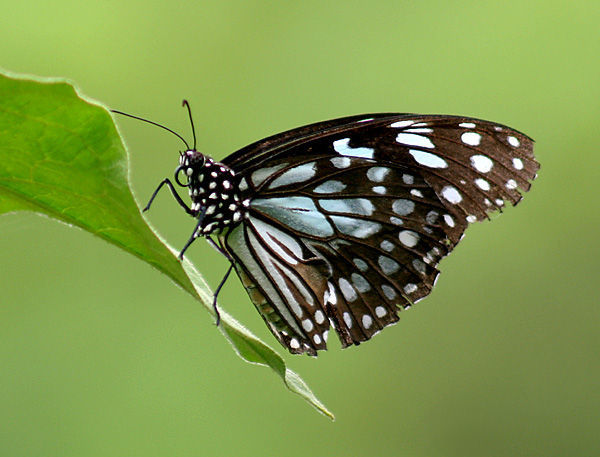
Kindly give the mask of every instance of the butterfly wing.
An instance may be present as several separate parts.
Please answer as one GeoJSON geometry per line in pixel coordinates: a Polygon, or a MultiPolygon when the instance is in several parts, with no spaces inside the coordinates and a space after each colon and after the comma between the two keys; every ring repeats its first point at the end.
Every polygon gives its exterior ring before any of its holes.
{"type": "Polygon", "coordinates": [[[469,222],[487,218],[489,213],[502,208],[506,200],[515,205],[521,198],[520,189],[526,192],[539,167],[533,156],[533,141],[526,136],[506,126],[463,117],[375,114],[338,119],[295,129],[257,142],[231,155],[223,161],[241,177],[240,188],[250,200],[248,218],[223,237],[223,244],[236,261],[236,268],[261,314],[275,335],[292,352],[314,354],[325,347],[329,326],[333,325],[344,347],[367,340],[384,327],[398,321],[397,310],[407,307],[430,293],[438,273],[437,264],[459,241],[469,222]]]}

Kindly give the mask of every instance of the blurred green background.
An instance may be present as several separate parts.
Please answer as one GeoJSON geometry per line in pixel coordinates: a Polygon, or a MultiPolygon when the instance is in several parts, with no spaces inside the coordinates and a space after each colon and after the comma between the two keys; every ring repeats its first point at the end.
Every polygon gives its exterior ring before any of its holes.
{"type": "MultiPolygon", "coordinates": [[[[600,454],[599,323],[597,280],[599,270],[598,127],[600,116],[600,10],[596,1],[334,1],[273,2],[51,1],[1,1],[0,65],[9,71],[71,78],[85,94],[117,108],[162,122],[190,138],[187,116],[180,104],[184,96],[191,101],[199,134],[199,149],[219,159],[247,143],[294,126],[343,115],[380,111],[466,114],[508,124],[536,138],[541,174],[522,204],[490,223],[473,225],[461,245],[441,265],[442,274],[433,295],[402,316],[401,322],[362,346],[341,351],[336,341],[320,358],[284,356],[338,417],[333,424],[286,390],[270,371],[242,363],[216,329],[210,316],[160,274],[134,258],[84,232],[29,213],[0,217],[0,456],[182,456],[213,455],[360,456],[591,456],[600,454]]],[[[130,148],[131,179],[138,199],[144,203],[159,181],[175,169],[180,141],[160,130],[122,117],[118,123],[130,148]]],[[[157,199],[149,218],[173,246],[183,246],[194,224],[165,192],[157,199]]],[[[221,304],[272,345],[276,344],[235,278],[223,290],[221,304]]],[[[227,267],[206,243],[196,243],[188,254],[215,287],[227,267]]]]}

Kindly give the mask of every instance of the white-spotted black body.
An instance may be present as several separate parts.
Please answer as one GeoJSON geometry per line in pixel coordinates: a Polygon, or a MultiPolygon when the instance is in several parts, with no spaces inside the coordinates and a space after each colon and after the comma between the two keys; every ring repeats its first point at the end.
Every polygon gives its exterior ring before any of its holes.
{"type": "Polygon", "coordinates": [[[189,189],[189,195],[192,201],[191,209],[193,215],[199,222],[193,237],[210,235],[215,232],[220,232],[225,228],[236,225],[244,218],[250,202],[242,200],[239,188],[239,179],[233,170],[226,166],[195,150],[190,149],[182,153],[180,159],[180,165],[175,172],[175,179],[178,184],[189,189]],[[185,175],[187,182],[180,179],[181,174],[185,175]]]}

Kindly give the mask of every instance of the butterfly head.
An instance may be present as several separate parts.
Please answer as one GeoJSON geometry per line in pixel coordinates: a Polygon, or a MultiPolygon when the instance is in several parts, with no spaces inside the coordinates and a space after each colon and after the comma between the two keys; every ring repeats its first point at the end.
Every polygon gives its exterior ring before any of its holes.
{"type": "Polygon", "coordinates": [[[190,187],[194,179],[197,180],[199,175],[200,175],[206,162],[207,157],[198,151],[193,149],[189,149],[183,152],[180,152],[179,165],[175,170],[175,180],[177,184],[183,187],[190,187]],[[183,181],[181,175],[183,172],[183,181]]]}
{"type": "MultiPolygon", "coordinates": [[[[242,199],[239,184],[239,178],[232,169],[223,164],[216,161],[196,149],[196,136],[190,107],[188,102],[184,99],[183,105],[188,110],[193,136],[193,143],[191,147],[181,135],[165,126],[153,121],[116,110],[111,110],[112,112],[136,119],[159,127],[173,134],[183,142],[186,148],[184,152],[180,152],[179,164],[175,171],[175,181],[179,186],[188,188],[192,204],[189,208],[185,204],[181,198],[177,197],[181,206],[185,207],[187,212],[198,219],[197,225],[192,238],[188,244],[196,237],[209,235],[216,231],[220,232],[225,228],[234,226],[241,222],[248,212],[249,206],[249,199],[242,199]]],[[[168,179],[162,182],[152,196],[145,210],[149,209],[152,202],[158,191],[165,183],[171,186],[171,190],[176,193],[168,179]]]]}

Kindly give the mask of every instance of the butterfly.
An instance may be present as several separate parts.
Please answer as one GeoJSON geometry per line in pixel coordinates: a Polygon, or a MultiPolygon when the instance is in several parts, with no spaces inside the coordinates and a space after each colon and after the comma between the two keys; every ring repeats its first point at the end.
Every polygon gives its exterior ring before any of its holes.
{"type": "Polygon", "coordinates": [[[118,111],[114,111],[161,127],[178,136],[187,147],[180,155],[174,178],[176,185],[187,188],[192,204],[188,207],[169,178],[163,179],[144,210],[148,209],[160,189],[166,184],[181,207],[196,220],[196,226],[180,255],[199,237],[206,237],[231,263],[216,291],[214,305],[217,315],[216,296],[234,268],[249,296],[275,338],[292,353],[314,355],[327,348],[329,330],[333,327],[343,348],[367,341],[382,329],[399,321],[398,313],[430,294],[439,273],[437,264],[459,243],[468,225],[503,210],[506,202],[516,205],[530,188],[540,166],[533,154],[533,139],[509,127],[493,122],[461,116],[384,113],[357,115],[315,123],[273,135],[244,147],[219,162],[196,150],[196,138],[189,104],[184,100],[192,125],[194,144],[191,148],[180,135],[162,125],[118,111]]]}

